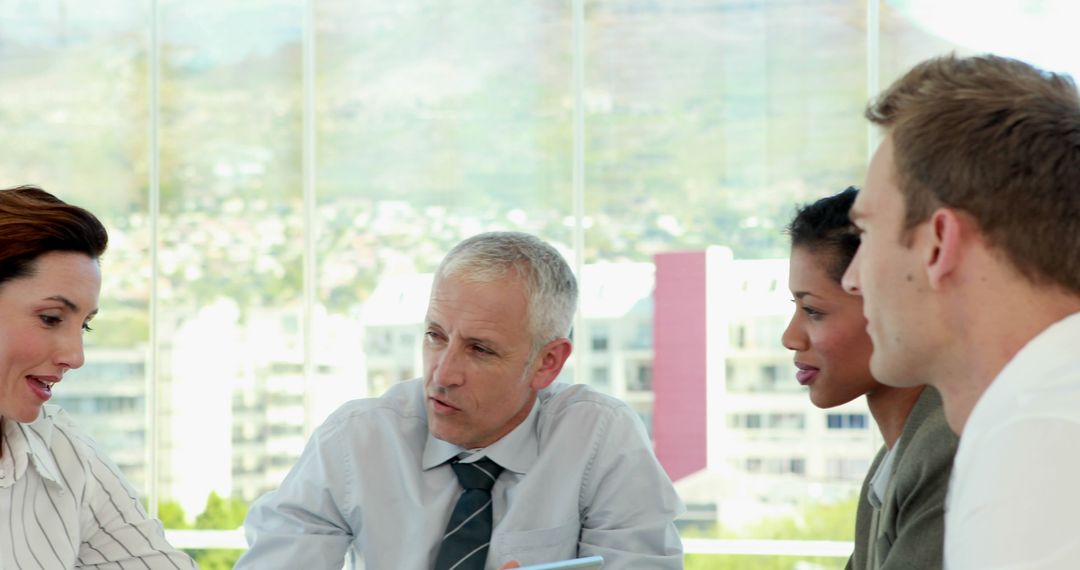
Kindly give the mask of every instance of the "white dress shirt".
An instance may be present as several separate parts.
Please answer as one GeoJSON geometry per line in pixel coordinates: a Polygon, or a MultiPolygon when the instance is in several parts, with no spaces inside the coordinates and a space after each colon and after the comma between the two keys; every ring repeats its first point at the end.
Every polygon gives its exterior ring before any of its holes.
{"type": "Polygon", "coordinates": [[[66,414],[56,406],[45,406],[38,420],[30,424],[21,424],[9,419],[3,421],[2,454],[0,458],[0,570],[93,568],[148,569],[191,569],[197,567],[188,556],[174,549],[165,541],[160,523],[147,517],[130,486],[93,440],[77,429],[66,414]]]}
{"type": "MultiPolygon", "coordinates": [[[[250,549],[235,567],[261,570],[303,568],[307,570],[340,569],[347,551],[352,560],[363,559],[366,570],[430,569],[452,509],[462,491],[447,461],[464,449],[432,437],[428,432],[422,381],[414,380],[395,385],[382,398],[351,401],[342,406],[316,431],[280,488],[260,498],[252,507],[244,524],[250,549]]],[[[512,559],[528,564],[592,555],[604,556],[605,568],[682,569],[682,546],[672,520],[684,509],[668,477],[656,459],[640,420],[625,403],[581,385],[555,384],[540,393],[537,404],[520,426],[481,452],[504,468],[492,491],[494,528],[486,568],[493,569],[512,559]]]]}
{"type": "Polygon", "coordinates": [[[950,570],[1055,570],[1080,568],[1080,451],[1080,312],[1057,322],[1032,340],[1009,362],[978,401],[964,429],[957,452],[946,507],[946,567],[950,570]]]}
{"type": "Polygon", "coordinates": [[[887,449],[885,454],[871,478],[870,483],[868,487],[867,500],[874,509],[881,509],[890,483],[892,478],[897,446],[899,445],[899,438],[891,448],[887,449]]]}

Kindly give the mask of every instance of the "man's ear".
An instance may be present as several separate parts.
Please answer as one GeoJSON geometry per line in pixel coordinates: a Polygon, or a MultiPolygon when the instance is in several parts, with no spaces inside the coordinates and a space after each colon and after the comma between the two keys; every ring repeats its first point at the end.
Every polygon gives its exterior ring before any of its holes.
{"type": "Polygon", "coordinates": [[[950,208],[939,208],[932,213],[928,222],[929,240],[928,249],[925,262],[929,287],[936,290],[957,271],[964,255],[968,240],[965,234],[969,229],[962,213],[950,208]]]}
{"type": "Polygon", "coordinates": [[[531,382],[531,386],[534,390],[538,391],[547,387],[557,378],[572,351],[572,344],[567,338],[559,338],[548,343],[542,347],[537,355],[536,366],[531,382]]]}

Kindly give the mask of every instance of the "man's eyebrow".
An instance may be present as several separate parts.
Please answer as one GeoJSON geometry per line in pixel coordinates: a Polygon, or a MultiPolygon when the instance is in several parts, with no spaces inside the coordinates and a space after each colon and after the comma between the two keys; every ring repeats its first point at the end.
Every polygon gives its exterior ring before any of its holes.
{"type": "Polygon", "coordinates": [[[436,329],[444,333],[444,327],[440,321],[434,316],[427,316],[424,320],[424,324],[426,328],[431,329],[436,329]]]}
{"type": "Polygon", "coordinates": [[[498,342],[491,338],[483,337],[472,336],[465,339],[468,343],[479,344],[494,348],[498,348],[499,344],[498,342]]]}
{"type": "MultiPolygon", "coordinates": [[[[497,349],[501,347],[501,343],[492,337],[474,336],[463,337],[464,341],[471,344],[480,344],[497,349]]],[[[425,317],[425,323],[426,327],[436,329],[443,334],[447,334],[439,323],[431,316],[425,317]]]]}
{"type": "Polygon", "coordinates": [[[807,296],[813,296],[812,292],[806,291],[798,291],[793,293],[793,294],[795,298],[800,300],[807,296]]]}

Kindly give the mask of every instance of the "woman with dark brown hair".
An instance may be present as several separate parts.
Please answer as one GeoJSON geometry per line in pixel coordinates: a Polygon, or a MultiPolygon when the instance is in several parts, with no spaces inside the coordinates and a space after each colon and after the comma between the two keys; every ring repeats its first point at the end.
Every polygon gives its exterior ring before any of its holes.
{"type": "Polygon", "coordinates": [[[112,564],[122,568],[132,561],[142,568],[195,568],[190,558],[167,544],[159,521],[147,517],[130,485],[91,438],[76,428],[63,410],[46,404],[66,372],[84,365],[83,336],[97,311],[101,282],[99,259],[107,247],[107,231],[91,212],[68,204],[38,188],[25,186],[0,191],[0,522],[0,568],[78,568],[112,564]]]}

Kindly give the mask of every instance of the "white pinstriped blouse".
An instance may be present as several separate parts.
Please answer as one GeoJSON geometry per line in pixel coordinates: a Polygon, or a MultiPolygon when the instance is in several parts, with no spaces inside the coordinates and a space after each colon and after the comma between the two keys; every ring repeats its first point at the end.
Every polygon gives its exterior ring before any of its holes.
{"type": "Polygon", "coordinates": [[[58,407],[46,406],[38,420],[30,424],[21,424],[6,418],[3,423],[2,453],[0,457],[0,570],[93,568],[112,569],[196,569],[191,558],[167,544],[159,521],[147,517],[132,488],[93,440],[75,427],[70,418],[58,407]]]}

